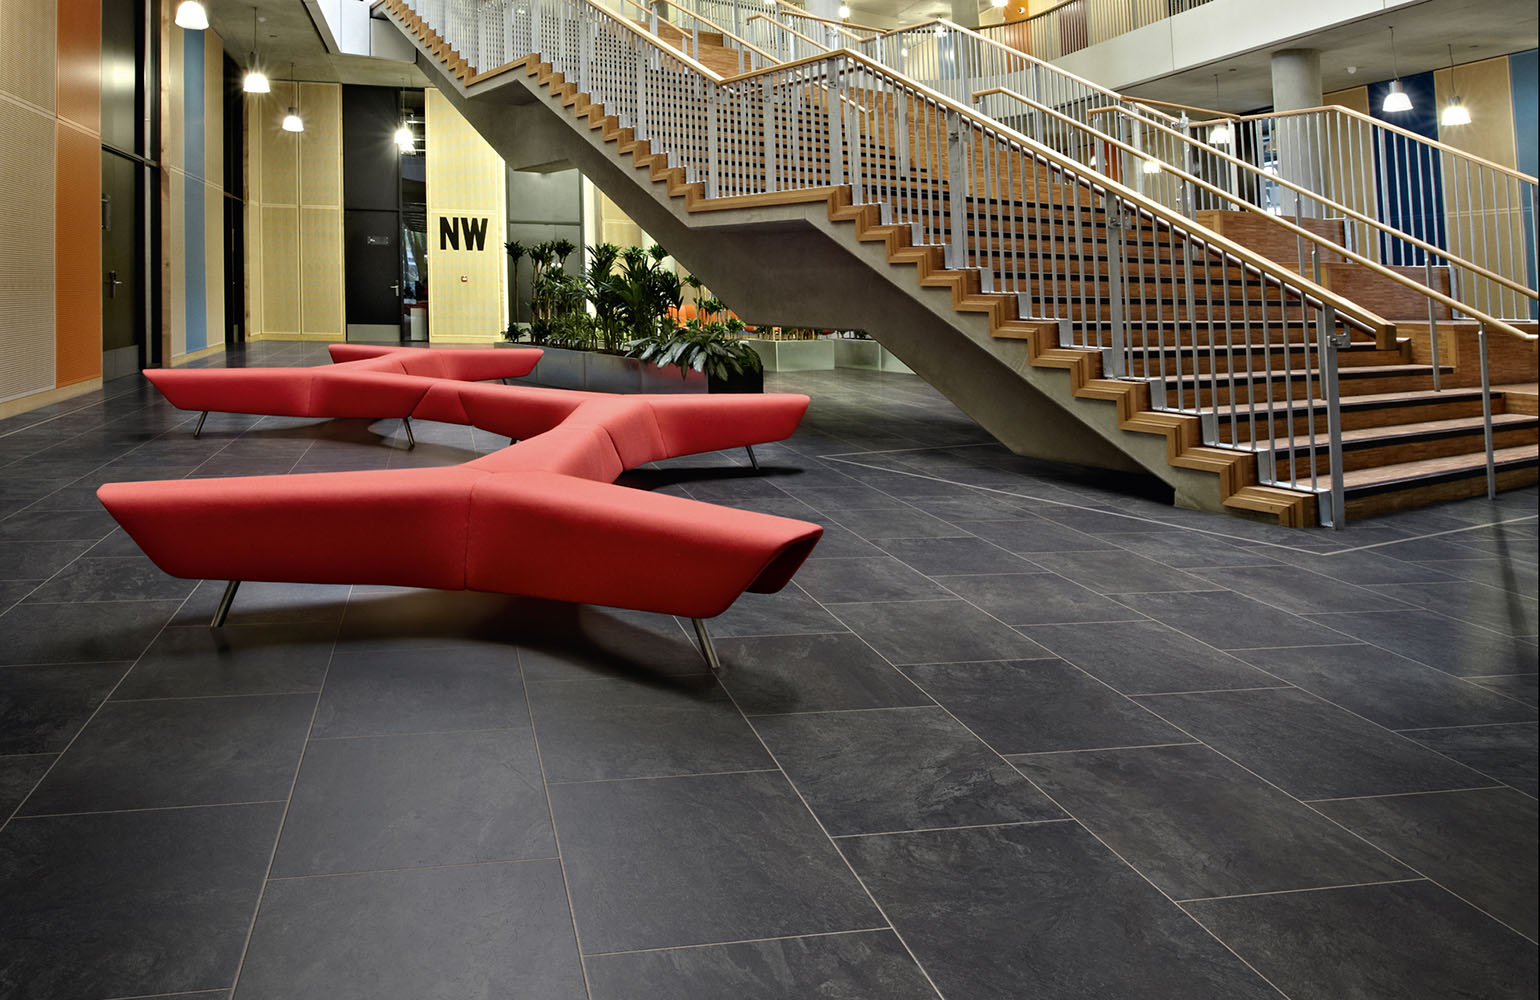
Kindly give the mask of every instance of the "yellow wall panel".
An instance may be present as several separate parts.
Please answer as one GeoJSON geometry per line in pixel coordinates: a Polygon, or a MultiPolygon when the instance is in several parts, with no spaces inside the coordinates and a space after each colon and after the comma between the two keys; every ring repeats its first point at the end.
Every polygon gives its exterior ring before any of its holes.
{"type": "Polygon", "coordinates": [[[56,108],[57,16],[55,0],[3,0],[0,4],[0,38],[3,42],[0,58],[0,90],[52,113],[56,108]]]}
{"type": "Polygon", "coordinates": [[[1323,95],[1323,103],[1328,106],[1339,105],[1364,114],[1370,114],[1368,99],[1368,90],[1366,85],[1329,93],[1323,95]]]}
{"type": "Polygon", "coordinates": [[[507,326],[507,268],[504,247],[506,224],[506,183],[504,162],[438,91],[429,89],[426,107],[427,185],[429,303],[429,331],[431,340],[461,342],[496,341],[507,326]],[[478,228],[485,219],[485,235],[475,250],[463,230],[466,219],[478,228]],[[458,248],[441,234],[441,226],[447,224],[458,237],[458,248]]]}
{"type": "Polygon", "coordinates": [[[56,363],[55,329],[54,159],[56,119],[0,98],[0,217],[3,221],[5,238],[0,240],[0,402],[55,387],[56,363]]]}
{"type": "Polygon", "coordinates": [[[263,312],[263,333],[296,333],[300,331],[299,307],[299,253],[300,245],[297,209],[290,207],[264,207],[261,211],[262,254],[261,259],[261,297],[263,312]]]}
{"type": "Polygon", "coordinates": [[[304,205],[332,206],[341,204],[341,87],[334,84],[302,84],[301,89],[301,112],[306,128],[300,135],[300,202],[304,205]]]}
{"type": "Polygon", "coordinates": [[[204,225],[206,290],[207,334],[208,347],[223,343],[226,328],[225,301],[224,244],[225,237],[224,214],[224,194],[222,186],[213,183],[205,185],[205,200],[204,225]]]}
{"type": "Polygon", "coordinates": [[[166,68],[163,82],[167,90],[167,115],[162,133],[162,165],[175,169],[185,168],[184,132],[182,125],[185,117],[183,31],[174,29],[169,34],[166,55],[164,62],[166,68]]]}
{"type": "Polygon", "coordinates": [[[261,202],[268,204],[296,204],[298,200],[298,160],[301,146],[300,135],[283,131],[280,124],[286,108],[292,103],[294,88],[292,84],[274,82],[271,94],[252,100],[249,109],[250,135],[253,148],[257,151],[260,167],[253,163],[253,177],[258,180],[256,192],[261,202]]]}
{"type": "Polygon", "coordinates": [[[341,266],[342,212],[337,208],[316,208],[307,206],[300,210],[301,226],[301,260],[302,332],[309,334],[325,334],[343,338],[345,334],[343,316],[343,270],[341,266]]]}
{"type": "Polygon", "coordinates": [[[186,309],[186,214],[185,205],[186,189],[190,179],[180,170],[167,171],[170,195],[167,209],[169,236],[169,267],[166,274],[165,301],[169,312],[170,334],[170,356],[175,357],[186,353],[187,322],[186,309]]]}
{"type": "Polygon", "coordinates": [[[1471,113],[1472,123],[1461,126],[1439,127],[1439,141],[1471,154],[1511,168],[1516,166],[1511,85],[1508,58],[1501,57],[1454,67],[1452,88],[1450,69],[1434,71],[1434,80],[1439,110],[1443,109],[1452,95],[1457,93],[1471,113]]]}

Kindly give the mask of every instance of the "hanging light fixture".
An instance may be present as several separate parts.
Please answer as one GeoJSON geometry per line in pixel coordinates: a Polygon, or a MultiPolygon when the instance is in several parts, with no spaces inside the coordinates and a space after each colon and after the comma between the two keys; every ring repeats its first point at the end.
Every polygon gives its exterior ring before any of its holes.
{"type": "Polygon", "coordinates": [[[258,22],[262,19],[258,17],[257,8],[253,5],[253,19],[252,48],[248,60],[248,69],[243,78],[242,88],[244,93],[269,93],[271,88],[267,75],[260,70],[258,63],[256,53],[258,42],[258,22]]]}
{"type": "MultiPolygon", "coordinates": [[[[1230,125],[1226,120],[1212,128],[1209,134],[1209,142],[1216,146],[1228,146],[1232,140],[1230,125]]],[[[1219,76],[1216,72],[1214,76],[1216,96],[1216,109],[1220,99],[1219,76]]]]}
{"type": "Polygon", "coordinates": [[[1450,89],[1455,92],[1449,99],[1447,105],[1441,112],[1439,124],[1443,127],[1467,125],[1472,121],[1469,111],[1459,96],[1454,83],[1454,65],[1452,57],[1452,44],[1448,46],[1450,65],[1450,89]]]}
{"type": "Polygon", "coordinates": [[[175,24],[185,30],[206,30],[209,26],[206,10],[198,0],[182,0],[176,11],[175,18],[175,24]]]}
{"type": "MultiPolygon", "coordinates": [[[[284,131],[295,133],[302,133],[306,128],[298,110],[300,90],[300,84],[297,79],[293,79],[295,104],[288,107],[287,112],[281,126],[284,131]]],[[[295,78],[294,64],[291,63],[291,78],[295,78]]]]}
{"type": "Polygon", "coordinates": [[[1160,161],[1149,158],[1143,159],[1142,169],[1143,173],[1152,175],[1161,173],[1163,170],[1163,166],[1160,161]]]}
{"type": "Polygon", "coordinates": [[[840,19],[849,19],[851,15],[851,7],[847,4],[841,4],[838,10],[838,15],[840,19]]]}
{"type": "Polygon", "coordinates": [[[1007,0],[991,0],[991,5],[994,7],[1003,9],[1007,4],[1007,0]]]}
{"type": "Polygon", "coordinates": [[[1398,113],[1412,110],[1413,105],[1409,96],[1405,91],[1399,76],[1394,40],[1394,28],[1389,27],[1391,41],[1394,78],[1382,104],[1382,111],[1388,113],[1398,113]]]}

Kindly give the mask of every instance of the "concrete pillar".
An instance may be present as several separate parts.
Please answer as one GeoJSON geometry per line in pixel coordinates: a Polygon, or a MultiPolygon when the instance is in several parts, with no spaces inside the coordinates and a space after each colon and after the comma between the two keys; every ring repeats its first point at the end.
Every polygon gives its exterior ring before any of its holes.
{"type": "MultiPolygon", "coordinates": [[[[1319,49],[1289,49],[1273,52],[1271,59],[1272,89],[1275,114],[1321,106],[1323,100],[1319,49]]],[[[1280,176],[1314,191],[1323,192],[1324,165],[1322,164],[1316,131],[1308,119],[1287,117],[1278,120],[1274,139],[1278,153],[1278,167],[1280,176]]],[[[1296,194],[1287,190],[1282,193],[1282,211],[1287,218],[1296,215],[1296,194]]],[[[1299,207],[1298,215],[1317,216],[1323,214],[1319,206],[1307,198],[1299,207]]]]}
{"type": "Polygon", "coordinates": [[[805,4],[805,10],[810,14],[815,16],[833,19],[837,19],[840,0],[808,0],[805,4]]]}
{"type": "Polygon", "coordinates": [[[951,7],[950,20],[962,26],[976,29],[980,24],[978,0],[951,0],[951,7]]]}

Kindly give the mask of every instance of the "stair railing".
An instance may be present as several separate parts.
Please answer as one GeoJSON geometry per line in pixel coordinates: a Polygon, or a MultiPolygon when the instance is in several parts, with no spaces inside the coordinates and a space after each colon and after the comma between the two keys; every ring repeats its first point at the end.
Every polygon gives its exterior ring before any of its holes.
{"type": "Polygon", "coordinates": [[[1053,60],[1205,4],[1211,0],[1065,0],[1067,1],[1023,20],[977,29],[982,33],[1002,43],[1048,60],[1053,60]]]}
{"type": "MultiPolygon", "coordinates": [[[[881,224],[904,227],[913,245],[939,248],[945,267],[976,272],[981,291],[1013,295],[1020,315],[1076,330],[1074,341],[1097,350],[1110,376],[1138,379],[1153,409],[1194,415],[1204,444],[1255,454],[1261,482],[1316,493],[1322,522],[1342,526],[1344,507],[1337,352],[1356,336],[1373,337],[1388,330],[1382,319],[1064,155],[855,51],[830,52],[724,80],[590,0],[526,0],[529,12],[510,16],[512,37],[569,80],[711,198],[755,197],[782,191],[848,187],[855,205],[870,205],[881,224]]],[[[419,11],[434,2],[472,6],[477,0],[412,0],[419,11]]],[[[406,0],[386,0],[392,11],[406,8],[406,0]]]]}
{"type": "Polygon", "coordinates": [[[781,60],[753,43],[697,14],[692,10],[670,0],[612,0],[623,13],[628,5],[644,15],[651,31],[667,44],[659,31],[660,11],[665,13],[671,10],[684,19],[683,24],[670,18],[664,22],[678,29],[688,37],[689,54],[696,62],[700,62],[700,36],[703,31],[722,35],[724,47],[738,53],[738,73],[746,73],[763,66],[778,64],[781,60]]]}

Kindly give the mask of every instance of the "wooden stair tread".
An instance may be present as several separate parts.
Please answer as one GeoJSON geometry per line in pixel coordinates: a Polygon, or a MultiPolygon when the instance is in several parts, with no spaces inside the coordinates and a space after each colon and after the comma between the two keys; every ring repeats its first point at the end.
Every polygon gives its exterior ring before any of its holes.
{"type": "MultiPolygon", "coordinates": [[[[1385,465],[1345,472],[1344,477],[1345,490],[1352,492],[1415,484],[1419,480],[1468,475],[1485,474],[1486,462],[1484,451],[1458,455],[1385,465]]],[[[1494,449],[1494,460],[1499,467],[1513,465],[1540,464],[1540,444],[1529,444],[1504,448],[1494,449]]]]}
{"type": "MultiPolygon", "coordinates": [[[[1471,416],[1342,430],[1341,436],[1344,446],[1364,446],[1370,443],[1388,443],[1398,440],[1410,440],[1467,433],[1483,433],[1485,420],[1478,415],[1471,416]]],[[[1494,431],[1534,427],[1540,430],[1540,418],[1524,414],[1494,413],[1492,418],[1494,431]]],[[[1297,449],[1308,447],[1313,442],[1324,449],[1328,443],[1327,434],[1306,432],[1296,435],[1293,440],[1297,449]]],[[[1283,451],[1289,447],[1290,438],[1282,437],[1269,442],[1263,441],[1257,443],[1257,448],[1283,451]]]]}

